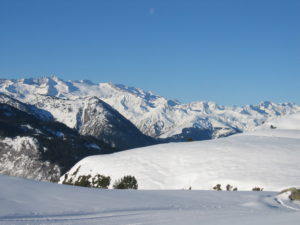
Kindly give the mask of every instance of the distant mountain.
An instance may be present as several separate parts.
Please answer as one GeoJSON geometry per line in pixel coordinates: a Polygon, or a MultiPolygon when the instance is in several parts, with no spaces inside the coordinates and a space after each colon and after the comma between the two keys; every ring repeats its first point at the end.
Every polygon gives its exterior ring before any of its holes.
{"type": "Polygon", "coordinates": [[[31,98],[25,100],[17,96],[20,99],[33,105],[17,103],[14,101],[10,102],[9,96],[0,93],[0,102],[6,103],[25,111],[42,119],[54,119],[67,125],[68,127],[76,129],[80,134],[92,136],[104,142],[114,148],[121,150],[139,147],[146,146],[158,143],[158,141],[141,133],[134,125],[109,105],[96,97],[79,97],[70,99],[44,95],[35,94],[27,96],[31,98]]]}
{"type": "Polygon", "coordinates": [[[125,118],[117,111],[109,105],[96,97],[79,97],[71,99],[61,98],[50,96],[37,95],[33,98],[31,98],[30,102],[39,108],[50,112],[56,120],[61,122],[72,128],[76,129],[83,135],[91,135],[103,141],[111,146],[120,150],[128,149],[138,147],[146,146],[158,143],[157,141],[152,138],[145,135],[133,125],[130,121],[125,118]]]}
{"type": "Polygon", "coordinates": [[[57,181],[62,174],[68,170],[77,162],[83,158],[90,155],[112,153],[115,149],[93,137],[80,135],[76,130],[72,129],[61,123],[51,120],[51,118],[44,120],[40,118],[40,114],[35,114],[40,110],[1,94],[0,97],[0,174],[11,175],[41,180],[57,181]],[[1,103],[5,99],[8,103],[1,103]]]}
{"type": "MultiPolygon", "coordinates": [[[[105,83],[95,84],[90,81],[66,81],[54,76],[34,79],[26,79],[12,80],[4,79],[0,80],[0,91],[28,103],[32,103],[41,108],[50,112],[58,120],[73,128],[81,129],[81,132],[94,133],[92,126],[95,122],[90,121],[88,127],[82,128],[80,122],[72,112],[68,112],[69,108],[67,107],[63,109],[59,106],[55,108],[57,102],[69,102],[65,105],[71,105],[72,110],[77,110],[76,105],[79,100],[81,105],[86,101],[97,101],[90,97],[96,97],[107,103],[135,125],[145,135],[169,141],[202,140],[221,137],[245,131],[251,130],[269,120],[280,116],[294,113],[300,111],[300,106],[289,103],[281,103],[263,102],[258,105],[248,105],[241,107],[230,107],[220,106],[212,102],[195,102],[184,104],[174,100],[169,100],[149,92],[144,91],[140,89],[123,85],[117,85],[110,83],[105,83]],[[47,104],[42,107],[44,99],[52,99],[44,96],[51,96],[54,104],[47,104]]],[[[153,140],[139,136],[138,140],[144,145],[147,143],[153,143],[153,140]]],[[[135,144],[127,147],[139,146],[135,144]]],[[[122,130],[125,130],[122,124],[122,130]]]]}

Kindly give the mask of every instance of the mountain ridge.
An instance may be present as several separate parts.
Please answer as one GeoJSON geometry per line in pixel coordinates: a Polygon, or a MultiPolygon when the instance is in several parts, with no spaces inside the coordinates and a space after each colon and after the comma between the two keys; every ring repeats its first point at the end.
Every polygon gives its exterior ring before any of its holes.
{"type": "Polygon", "coordinates": [[[176,100],[170,100],[158,95],[136,88],[120,84],[104,83],[96,84],[90,81],[85,80],[77,81],[65,81],[55,76],[50,77],[21,79],[4,79],[0,80],[0,92],[3,92],[22,101],[30,102],[38,96],[46,95],[74,101],[79,98],[95,96],[108,104],[130,121],[145,135],[160,139],[165,139],[168,141],[186,141],[187,139],[200,140],[222,137],[241,132],[252,130],[271,119],[300,111],[300,106],[292,103],[275,103],[268,101],[264,101],[257,105],[233,106],[222,106],[212,102],[199,101],[188,103],[181,103],[176,100]]]}

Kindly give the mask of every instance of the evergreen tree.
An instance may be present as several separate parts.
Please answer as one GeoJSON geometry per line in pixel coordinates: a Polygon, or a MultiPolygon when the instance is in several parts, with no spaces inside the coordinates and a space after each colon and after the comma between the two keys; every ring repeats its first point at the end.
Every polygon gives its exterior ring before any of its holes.
{"type": "Polygon", "coordinates": [[[120,179],[115,182],[113,186],[114,189],[138,189],[138,185],[137,181],[135,177],[130,175],[127,175],[120,179]]]}

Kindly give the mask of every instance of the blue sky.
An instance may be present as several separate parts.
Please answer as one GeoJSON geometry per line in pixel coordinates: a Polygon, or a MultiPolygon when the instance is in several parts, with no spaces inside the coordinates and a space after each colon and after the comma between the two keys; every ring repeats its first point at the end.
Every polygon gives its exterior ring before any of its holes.
{"type": "Polygon", "coordinates": [[[120,83],[141,88],[169,98],[174,98],[184,102],[199,100],[209,100],[225,105],[237,105],[257,103],[263,100],[270,100],[278,102],[295,102],[300,104],[300,1],[293,0],[166,0],[49,0],[0,0],[0,78],[13,78],[47,76],[54,74],[64,79],[88,79],[94,82],[107,82],[120,83]]]}

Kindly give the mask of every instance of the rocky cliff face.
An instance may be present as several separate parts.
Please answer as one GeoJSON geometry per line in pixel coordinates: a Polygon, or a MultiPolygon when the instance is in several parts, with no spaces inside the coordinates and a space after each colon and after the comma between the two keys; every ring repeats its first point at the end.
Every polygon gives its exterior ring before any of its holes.
{"type": "Polygon", "coordinates": [[[110,145],[119,149],[128,149],[156,144],[159,142],[154,139],[145,135],[138,130],[130,121],[125,118],[117,111],[107,104],[96,97],[91,97],[86,101],[82,111],[81,124],[79,128],[80,133],[84,135],[90,135],[104,141],[106,143],[110,144],[110,145]]]}

